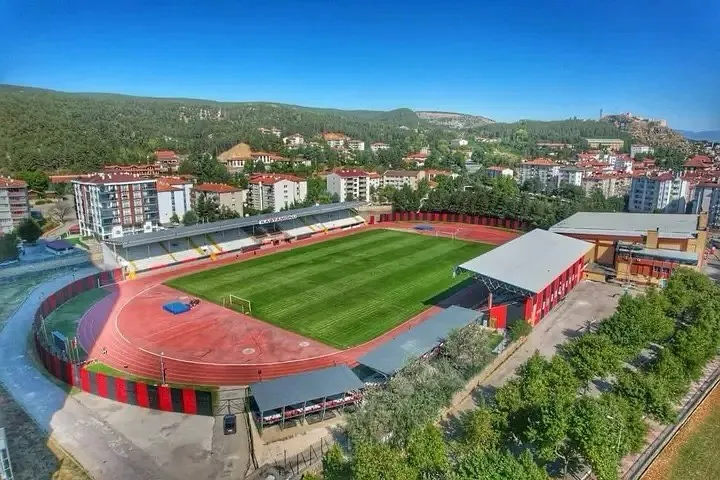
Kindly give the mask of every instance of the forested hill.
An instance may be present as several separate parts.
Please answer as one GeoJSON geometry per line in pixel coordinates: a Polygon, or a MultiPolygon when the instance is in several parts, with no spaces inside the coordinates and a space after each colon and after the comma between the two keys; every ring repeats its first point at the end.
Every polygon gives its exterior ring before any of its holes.
{"type": "Polygon", "coordinates": [[[278,138],[265,136],[258,131],[259,127],[280,128],[284,134],[298,133],[311,137],[325,131],[342,131],[354,138],[401,144],[408,131],[397,127],[403,125],[415,129],[420,121],[411,109],[399,109],[386,112],[378,111],[323,109],[271,103],[236,103],[202,100],[149,98],[110,94],[67,93],[34,88],[0,85],[0,169],[10,173],[23,170],[66,171],[86,171],[99,168],[102,164],[125,164],[145,161],[149,153],[159,148],[173,149],[182,153],[222,151],[239,142],[249,142],[255,149],[265,149],[278,138]]]}

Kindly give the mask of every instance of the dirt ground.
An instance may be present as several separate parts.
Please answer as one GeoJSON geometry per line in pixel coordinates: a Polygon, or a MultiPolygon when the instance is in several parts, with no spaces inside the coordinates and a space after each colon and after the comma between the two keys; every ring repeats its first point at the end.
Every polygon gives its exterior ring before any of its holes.
{"type": "Polygon", "coordinates": [[[720,437],[720,387],[715,389],[696,410],[684,426],[658,456],[643,476],[641,480],[700,480],[716,478],[720,475],[720,466],[717,462],[717,442],[720,437]]]}
{"type": "Polygon", "coordinates": [[[39,429],[26,414],[13,400],[4,389],[0,386],[0,426],[5,427],[9,448],[11,462],[15,480],[38,480],[42,479],[63,480],[90,480],[89,476],[49,438],[46,433],[39,429]]]}

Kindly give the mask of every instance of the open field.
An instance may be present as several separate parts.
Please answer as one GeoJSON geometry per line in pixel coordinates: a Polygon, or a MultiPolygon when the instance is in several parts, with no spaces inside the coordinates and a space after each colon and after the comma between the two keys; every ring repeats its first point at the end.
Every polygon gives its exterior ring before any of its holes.
{"type": "Polygon", "coordinates": [[[643,476],[641,480],[704,480],[720,478],[720,465],[717,461],[717,445],[720,438],[720,388],[715,388],[692,415],[689,420],[658,456],[643,476]]]}
{"type": "Polygon", "coordinates": [[[372,339],[392,328],[431,305],[434,297],[460,282],[462,278],[453,278],[451,273],[454,266],[491,249],[489,245],[387,230],[372,230],[235,264],[204,271],[168,281],[168,285],[189,294],[220,304],[230,294],[250,300],[252,307],[252,316],[335,347],[346,348],[372,339]]]}
{"type": "MultiPolygon", "coordinates": [[[[84,313],[94,304],[106,296],[109,292],[101,287],[84,292],[69,300],[54,311],[45,319],[45,327],[49,335],[54,331],[58,331],[70,340],[77,335],[77,326],[84,313]]],[[[78,347],[81,351],[82,347],[78,347]]]]}

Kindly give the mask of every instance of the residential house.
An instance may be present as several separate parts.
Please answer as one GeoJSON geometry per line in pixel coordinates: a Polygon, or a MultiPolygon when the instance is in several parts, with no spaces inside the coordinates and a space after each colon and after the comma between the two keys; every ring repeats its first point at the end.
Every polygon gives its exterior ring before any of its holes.
{"type": "Polygon", "coordinates": [[[285,145],[289,148],[298,147],[304,144],[304,137],[298,133],[291,135],[282,139],[284,145],[285,145]]]}
{"type": "Polygon", "coordinates": [[[630,151],[630,157],[634,159],[636,155],[641,154],[650,154],[654,153],[654,149],[648,145],[636,144],[632,144],[630,151]]]}
{"type": "Polygon", "coordinates": [[[416,190],[420,181],[426,177],[423,170],[416,171],[404,170],[389,170],[383,173],[382,182],[383,186],[391,186],[399,189],[408,184],[413,190],[416,190]]]}
{"type": "Polygon", "coordinates": [[[158,201],[159,223],[164,225],[171,223],[171,218],[175,215],[181,220],[187,211],[191,209],[192,189],[194,183],[191,179],[179,177],[161,177],[157,179],[157,191],[158,201]]]}
{"type": "Polygon", "coordinates": [[[327,132],[322,134],[323,138],[330,148],[337,149],[344,147],[347,140],[350,140],[350,137],[349,137],[343,133],[335,132],[327,132]]]}
{"type": "Polygon", "coordinates": [[[371,149],[373,153],[376,153],[381,150],[388,150],[390,147],[390,145],[382,142],[375,142],[371,144],[371,149]]]}
{"type": "Polygon", "coordinates": [[[501,166],[491,166],[487,167],[485,171],[488,177],[493,178],[506,177],[513,178],[514,174],[513,170],[509,168],[501,166]]]}
{"type": "Polygon", "coordinates": [[[274,127],[269,129],[265,128],[258,128],[259,131],[264,135],[274,135],[279,138],[281,135],[281,130],[277,128],[274,127]]]}
{"type": "Polygon", "coordinates": [[[573,166],[564,166],[559,169],[557,179],[557,186],[565,185],[582,186],[583,170],[584,169],[573,166]]]}
{"type": "Polygon", "coordinates": [[[624,144],[624,140],[620,139],[596,139],[588,138],[586,140],[590,149],[601,149],[606,148],[612,151],[617,151],[622,150],[624,144]]]}
{"type": "Polygon", "coordinates": [[[582,179],[582,186],[588,196],[595,190],[600,190],[605,198],[618,197],[624,196],[629,190],[631,182],[631,176],[628,174],[610,174],[595,173],[588,175],[584,175],[582,179]]]}
{"type": "Polygon", "coordinates": [[[370,189],[371,185],[375,185],[377,190],[380,183],[378,174],[373,174],[371,179],[371,174],[361,169],[337,169],[327,176],[327,188],[329,195],[338,195],[340,202],[349,201],[370,201],[370,189]]]}
{"type": "Polygon", "coordinates": [[[468,145],[468,140],[460,138],[459,139],[455,139],[451,140],[450,144],[451,148],[458,148],[463,147],[468,145]]]}
{"type": "Polygon", "coordinates": [[[275,212],[290,208],[294,205],[300,204],[306,200],[307,196],[307,181],[301,178],[292,175],[280,174],[258,174],[250,176],[249,183],[249,195],[248,204],[257,210],[266,210],[270,209],[275,212]]]}
{"type": "Polygon", "coordinates": [[[26,182],[6,177],[0,177],[0,232],[5,233],[9,233],[20,224],[22,220],[29,216],[30,212],[28,193],[28,186],[26,182]]]}
{"type": "Polygon", "coordinates": [[[415,152],[407,154],[403,159],[404,163],[415,167],[420,168],[424,167],[426,161],[430,153],[419,151],[420,152],[415,152]]]}
{"type": "Polygon", "coordinates": [[[346,143],[349,149],[355,151],[364,151],[365,149],[365,142],[360,140],[348,139],[346,143]]]}
{"type": "Polygon", "coordinates": [[[243,215],[243,206],[246,200],[246,193],[241,189],[230,185],[218,183],[203,183],[192,186],[191,195],[191,202],[192,208],[196,208],[198,199],[203,198],[213,201],[221,207],[226,207],[236,212],[241,216],[243,215]]]}
{"type": "Polygon", "coordinates": [[[145,177],[153,177],[158,176],[161,172],[160,166],[156,164],[135,164],[131,165],[107,165],[102,168],[103,173],[111,174],[134,175],[145,177]]]}
{"type": "Polygon", "coordinates": [[[688,200],[689,190],[688,182],[682,178],[671,173],[664,173],[653,175],[641,175],[633,176],[629,195],[628,212],[654,213],[657,209],[667,213],[685,213],[688,200]]]}
{"type": "Polygon", "coordinates": [[[516,172],[518,176],[517,179],[520,185],[531,179],[537,178],[543,187],[553,187],[558,184],[556,178],[559,174],[560,165],[547,158],[539,158],[527,161],[520,163],[516,172]]]}
{"type": "Polygon", "coordinates": [[[713,163],[710,157],[703,155],[695,155],[684,162],[683,167],[683,173],[702,172],[711,170],[713,167],[713,163]]]}

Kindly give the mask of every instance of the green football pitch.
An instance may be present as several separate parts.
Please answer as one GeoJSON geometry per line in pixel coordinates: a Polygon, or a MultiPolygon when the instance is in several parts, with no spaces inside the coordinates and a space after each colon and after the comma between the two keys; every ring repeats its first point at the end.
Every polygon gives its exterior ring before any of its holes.
{"type": "Polygon", "coordinates": [[[430,306],[432,298],[441,294],[462,280],[452,276],[452,267],[492,249],[490,245],[389,230],[372,230],[188,275],[166,282],[171,287],[219,304],[230,294],[249,300],[252,308],[251,316],[338,348],[345,348],[362,343],[378,336],[430,306]]]}

